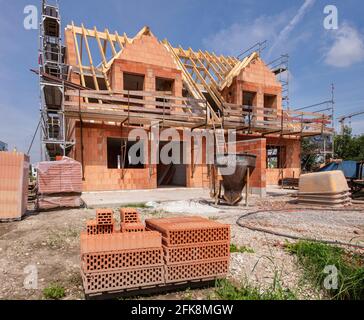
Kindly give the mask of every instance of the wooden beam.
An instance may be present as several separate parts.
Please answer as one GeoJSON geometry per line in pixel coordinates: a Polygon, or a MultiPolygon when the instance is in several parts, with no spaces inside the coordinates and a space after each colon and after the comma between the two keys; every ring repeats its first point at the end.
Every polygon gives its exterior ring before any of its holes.
{"type": "MultiPolygon", "coordinates": [[[[95,88],[97,90],[99,90],[98,80],[97,79],[95,69],[93,63],[92,55],[90,50],[86,32],[86,28],[85,30],[83,23],[82,26],[82,36],[84,40],[86,49],[88,56],[91,70],[95,88]]],[[[99,103],[102,103],[101,99],[100,101],[99,99],[99,103]]]]}
{"type": "Polygon", "coordinates": [[[105,69],[107,65],[106,57],[105,56],[98,33],[96,27],[94,27],[95,36],[98,44],[99,49],[102,59],[103,68],[102,72],[104,76],[105,82],[108,90],[111,90],[111,87],[106,73],[105,69]]]}
{"type": "Polygon", "coordinates": [[[199,54],[202,56],[209,66],[213,71],[216,76],[217,76],[220,81],[223,79],[221,75],[214,65],[211,62],[205,54],[204,54],[200,49],[199,54]]]}
{"type": "Polygon", "coordinates": [[[107,36],[107,38],[111,48],[113,56],[115,57],[117,54],[113,41],[111,39],[110,34],[108,30],[109,29],[105,29],[105,32],[107,36]]]}
{"type": "MultiPolygon", "coordinates": [[[[82,86],[86,87],[84,75],[83,73],[82,62],[80,55],[78,43],[77,37],[76,33],[74,29],[72,29],[73,33],[74,40],[75,44],[75,48],[78,62],[78,66],[80,70],[80,74],[81,82],[82,86]]],[[[72,23],[72,27],[74,25],[73,21],[72,23]]]]}

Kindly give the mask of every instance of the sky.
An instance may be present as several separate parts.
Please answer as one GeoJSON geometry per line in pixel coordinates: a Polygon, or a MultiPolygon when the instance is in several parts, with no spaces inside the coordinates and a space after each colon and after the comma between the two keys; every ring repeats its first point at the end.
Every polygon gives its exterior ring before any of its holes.
{"type": "MultiPolygon", "coordinates": [[[[148,25],[159,39],[167,38],[173,45],[213,51],[223,54],[238,55],[259,41],[267,40],[267,47],[261,55],[267,63],[283,54],[289,54],[289,70],[290,75],[289,90],[291,108],[299,108],[331,99],[331,83],[334,83],[335,111],[335,118],[342,115],[364,110],[364,20],[362,16],[364,12],[364,2],[359,0],[336,1],[332,0],[227,0],[223,1],[201,0],[134,0],[130,1],[118,0],[60,0],[63,27],[74,21],[77,26],[83,23],[90,28],[96,26],[100,30],[107,28],[111,31],[125,32],[130,36],[134,36],[144,25],[148,25]],[[327,5],[333,5],[337,8],[338,24],[337,29],[328,29],[324,27],[324,21],[328,14],[323,11],[327,5]]],[[[39,9],[41,0],[16,0],[12,1],[0,0],[0,37],[2,45],[0,51],[0,140],[8,143],[10,151],[15,147],[20,151],[27,152],[39,120],[39,85],[37,76],[29,70],[37,67],[38,61],[39,31],[24,29],[24,8],[28,5],[36,5],[39,9]]],[[[351,125],[355,134],[364,133],[364,115],[351,119],[351,125]]],[[[29,155],[33,162],[38,161],[40,156],[40,142],[37,136],[29,155]]]]}

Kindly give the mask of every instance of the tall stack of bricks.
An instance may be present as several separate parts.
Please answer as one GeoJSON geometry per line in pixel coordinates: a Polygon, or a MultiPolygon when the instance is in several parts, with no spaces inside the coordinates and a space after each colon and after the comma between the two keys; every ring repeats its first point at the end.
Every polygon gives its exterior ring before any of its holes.
{"type": "Polygon", "coordinates": [[[37,166],[37,184],[38,190],[37,205],[38,209],[51,209],[63,207],[79,207],[82,203],[81,199],[82,185],[82,167],[80,163],[70,158],[64,157],[60,161],[40,162],[37,166]]]}
{"type": "MultiPolygon", "coordinates": [[[[146,231],[143,225],[143,230],[131,232],[130,230],[119,232],[115,227],[115,222],[113,218],[113,211],[109,209],[97,210],[96,220],[87,223],[87,231],[81,233],[81,271],[85,293],[89,295],[109,293],[128,290],[139,289],[164,284],[163,250],[162,245],[161,236],[158,232],[146,231]]],[[[126,208],[121,210],[121,216],[125,218],[121,225],[122,229],[126,225],[140,224],[140,218],[137,212],[126,208]]]]}
{"type": "Polygon", "coordinates": [[[200,217],[180,217],[178,218],[150,219],[146,221],[147,230],[152,230],[160,232],[162,236],[163,247],[165,255],[165,280],[167,284],[180,283],[188,281],[213,280],[219,278],[225,277],[228,271],[230,252],[229,254],[230,242],[230,226],[226,225],[200,217]]]}
{"type": "Polygon", "coordinates": [[[5,221],[20,220],[25,213],[27,208],[28,187],[29,173],[29,157],[21,153],[15,152],[5,152],[1,151],[0,154],[0,221],[5,221]]]}

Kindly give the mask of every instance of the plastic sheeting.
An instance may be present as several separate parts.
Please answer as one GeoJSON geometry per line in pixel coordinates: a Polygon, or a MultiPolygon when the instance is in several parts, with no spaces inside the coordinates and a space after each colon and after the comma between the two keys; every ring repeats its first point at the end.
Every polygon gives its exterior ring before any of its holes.
{"type": "Polygon", "coordinates": [[[361,173],[359,172],[360,164],[359,162],[350,160],[346,160],[344,161],[336,162],[332,162],[323,167],[319,170],[317,171],[321,172],[328,171],[341,170],[344,174],[345,177],[349,179],[360,179],[361,173]]]}
{"type": "Polygon", "coordinates": [[[68,157],[62,157],[62,159],[57,161],[39,162],[36,167],[37,171],[37,185],[38,189],[37,208],[40,210],[44,210],[60,208],[69,208],[80,207],[83,203],[81,199],[82,187],[82,167],[80,163],[68,157]]]}
{"type": "Polygon", "coordinates": [[[36,167],[37,169],[38,191],[39,194],[47,194],[72,193],[82,193],[82,167],[80,163],[72,159],[67,157],[63,157],[61,161],[57,161],[39,162],[36,167]]]}
{"type": "Polygon", "coordinates": [[[42,196],[38,197],[38,203],[37,201],[38,209],[45,210],[60,208],[72,208],[79,207],[82,205],[82,201],[79,195],[67,196],[69,195],[64,195],[60,196],[42,196]]]}

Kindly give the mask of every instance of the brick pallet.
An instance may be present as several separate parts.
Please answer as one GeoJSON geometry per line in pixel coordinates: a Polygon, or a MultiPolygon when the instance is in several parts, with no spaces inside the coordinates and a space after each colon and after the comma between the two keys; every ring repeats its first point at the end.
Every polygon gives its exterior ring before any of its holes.
{"type": "Polygon", "coordinates": [[[29,174],[29,157],[21,153],[15,152],[5,152],[1,151],[0,154],[0,221],[3,222],[17,221],[21,220],[27,209],[27,205],[29,174]]]}
{"type": "Polygon", "coordinates": [[[37,166],[37,192],[38,192],[36,205],[38,209],[45,210],[59,208],[63,207],[67,208],[80,207],[82,204],[81,196],[82,190],[82,167],[80,163],[68,157],[62,157],[61,160],[56,161],[40,162],[37,166]]]}
{"type": "Polygon", "coordinates": [[[162,241],[165,254],[165,271],[166,283],[177,283],[196,280],[210,280],[225,277],[228,271],[230,254],[230,226],[226,225],[200,217],[182,217],[178,218],[151,219],[146,220],[146,224],[147,230],[159,231],[162,235],[162,241]]]}
{"type": "Polygon", "coordinates": [[[86,296],[95,296],[107,294],[135,292],[141,293],[151,290],[158,290],[162,291],[185,284],[195,284],[204,285],[219,278],[225,277],[228,271],[230,252],[230,226],[199,217],[194,217],[159,219],[151,219],[146,221],[146,228],[141,222],[140,216],[135,209],[123,208],[120,211],[120,230],[116,230],[112,210],[106,209],[97,210],[96,219],[91,221],[87,222],[87,231],[81,233],[81,272],[86,296]]]}
{"type": "MultiPolygon", "coordinates": [[[[87,231],[81,233],[81,273],[83,281],[85,293],[87,295],[106,293],[123,290],[137,289],[164,284],[165,280],[164,273],[163,248],[162,247],[161,235],[157,232],[149,231],[145,231],[144,226],[142,230],[133,232],[119,232],[115,227],[115,221],[113,218],[113,211],[109,209],[98,209],[96,215],[96,219],[91,221],[87,222],[87,231]]],[[[138,215],[133,221],[141,221],[139,216],[136,211],[133,215],[138,215]]],[[[134,223],[128,223],[125,225],[134,225],[134,223]]],[[[121,222],[121,228],[123,228],[123,222],[121,222]]]]}

